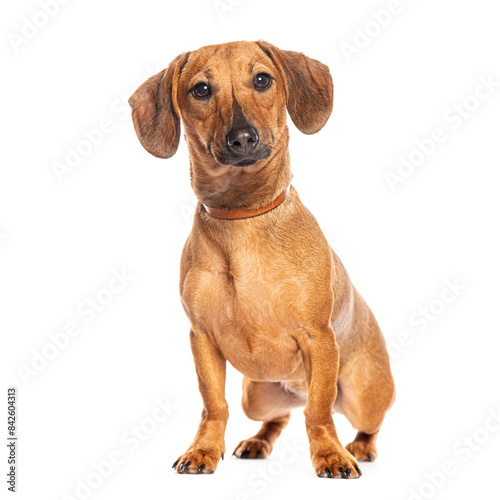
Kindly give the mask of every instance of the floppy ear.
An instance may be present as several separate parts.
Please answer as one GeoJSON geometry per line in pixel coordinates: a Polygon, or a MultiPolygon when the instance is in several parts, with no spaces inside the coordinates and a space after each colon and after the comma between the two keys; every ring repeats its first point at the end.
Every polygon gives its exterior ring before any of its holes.
{"type": "Polygon", "coordinates": [[[300,131],[306,134],[312,134],[318,132],[327,122],[332,111],[333,103],[333,84],[331,75],[328,67],[320,62],[297,52],[282,50],[265,41],[256,42],[260,47],[272,60],[282,74],[286,90],[287,108],[292,121],[300,131]]]}
{"type": "Polygon", "coordinates": [[[141,143],[146,150],[153,155],[160,158],[169,158],[174,155],[178,148],[180,137],[180,119],[177,110],[176,96],[179,73],[186,62],[189,52],[176,57],[165,70],[146,80],[134,93],[129,99],[129,103],[132,109],[132,117],[136,133],[141,143]]]}

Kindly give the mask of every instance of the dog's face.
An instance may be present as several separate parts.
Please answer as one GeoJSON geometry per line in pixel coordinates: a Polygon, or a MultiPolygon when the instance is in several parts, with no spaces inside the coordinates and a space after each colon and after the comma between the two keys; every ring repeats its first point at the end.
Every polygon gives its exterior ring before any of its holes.
{"type": "Polygon", "coordinates": [[[278,70],[270,59],[255,43],[236,43],[232,44],[205,47],[191,54],[179,77],[177,93],[178,110],[189,138],[200,142],[203,147],[219,164],[240,167],[247,167],[270,157],[284,127],[286,120],[286,108],[285,87],[278,70]]]}
{"type": "Polygon", "coordinates": [[[333,103],[333,85],[328,67],[299,53],[281,50],[265,42],[235,42],[226,44],[203,47],[196,51],[180,55],[165,70],[147,80],[130,98],[136,132],[143,146],[153,155],[163,158],[171,157],[178,148],[180,133],[180,119],[183,123],[192,159],[214,166],[247,167],[270,159],[287,146],[286,109],[301,132],[309,134],[319,131],[330,117],[333,103]]]}

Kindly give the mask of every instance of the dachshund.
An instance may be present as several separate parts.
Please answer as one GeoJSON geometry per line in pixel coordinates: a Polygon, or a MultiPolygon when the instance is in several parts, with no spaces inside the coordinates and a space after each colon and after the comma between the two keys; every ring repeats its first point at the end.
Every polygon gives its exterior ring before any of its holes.
{"type": "Polygon", "coordinates": [[[362,473],[358,461],[373,461],[377,455],[375,441],[387,410],[394,404],[395,392],[385,341],[374,315],[351,282],[338,256],[333,252],[313,215],[303,204],[291,182],[287,112],[297,129],[306,134],[318,133],[329,119],[333,105],[333,82],[328,66],[297,52],[280,49],[270,43],[242,41],[203,47],[177,56],[166,69],[145,81],[129,99],[135,131],[143,147],[155,157],[170,158],[178,149],[182,122],[189,153],[191,185],[198,200],[191,232],[183,248],[180,270],[180,292],[182,304],[190,322],[190,342],[203,403],[201,422],[191,446],[172,465],[179,474],[213,474],[225,452],[225,429],[229,414],[225,394],[226,360],[243,375],[242,409],[249,418],[263,423],[256,435],[240,442],[233,453],[239,459],[264,458],[270,456],[274,443],[288,422],[293,408],[303,406],[312,463],[316,476],[328,478],[358,478],[362,473]],[[353,441],[344,448],[338,439],[332,413],[343,413],[358,432],[353,441]]]}

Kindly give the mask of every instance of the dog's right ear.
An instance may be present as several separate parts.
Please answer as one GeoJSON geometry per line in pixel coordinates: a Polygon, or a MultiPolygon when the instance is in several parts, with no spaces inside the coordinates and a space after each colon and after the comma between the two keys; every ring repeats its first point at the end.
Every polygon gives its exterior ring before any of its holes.
{"type": "Polygon", "coordinates": [[[174,155],[177,150],[180,139],[180,120],[177,105],[177,87],[180,71],[187,61],[189,52],[176,57],[165,70],[146,80],[134,93],[128,101],[132,109],[132,117],[136,133],[141,143],[146,150],[153,155],[160,158],[169,158],[174,155]]]}

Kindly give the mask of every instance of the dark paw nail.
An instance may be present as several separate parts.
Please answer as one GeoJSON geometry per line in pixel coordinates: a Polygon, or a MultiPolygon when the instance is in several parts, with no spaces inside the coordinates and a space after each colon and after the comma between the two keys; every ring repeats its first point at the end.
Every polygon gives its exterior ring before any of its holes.
{"type": "Polygon", "coordinates": [[[172,468],[175,468],[177,465],[179,461],[180,460],[177,460],[173,463],[172,468]]]}
{"type": "Polygon", "coordinates": [[[197,474],[201,474],[205,468],[206,467],[205,464],[201,464],[197,471],[197,474]]]}
{"type": "Polygon", "coordinates": [[[250,454],[250,450],[245,450],[240,456],[240,458],[248,458],[250,454]]]}
{"type": "Polygon", "coordinates": [[[355,466],[355,468],[359,475],[360,477],[362,474],[362,473],[361,469],[357,466],[355,466]]]}
{"type": "Polygon", "coordinates": [[[191,463],[189,460],[188,462],[182,463],[180,467],[179,471],[183,471],[186,470],[191,463]]]}
{"type": "Polygon", "coordinates": [[[368,456],[368,461],[372,462],[374,460],[373,455],[369,453],[368,456]]]}
{"type": "Polygon", "coordinates": [[[235,449],[232,454],[232,456],[235,456],[236,454],[236,449],[235,449]]]}
{"type": "Polygon", "coordinates": [[[329,478],[333,478],[334,477],[332,472],[330,468],[326,468],[325,471],[328,475],[329,478]]]}
{"type": "Polygon", "coordinates": [[[341,472],[343,478],[347,478],[348,476],[345,470],[341,467],[340,466],[338,470],[341,472]]]}
{"type": "Polygon", "coordinates": [[[255,457],[257,459],[259,459],[261,456],[261,451],[258,451],[255,457]]]}
{"type": "Polygon", "coordinates": [[[351,469],[349,467],[348,469],[347,467],[346,472],[347,477],[350,477],[351,473],[351,469]]]}
{"type": "Polygon", "coordinates": [[[223,461],[224,459],[224,452],[221,452],[221,457],[223,461]]]}

